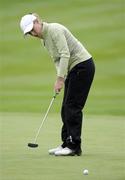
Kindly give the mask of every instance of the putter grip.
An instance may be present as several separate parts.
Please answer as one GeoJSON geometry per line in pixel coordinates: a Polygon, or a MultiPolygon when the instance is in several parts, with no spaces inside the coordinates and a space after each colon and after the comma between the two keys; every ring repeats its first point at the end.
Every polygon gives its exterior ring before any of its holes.
{"type": "Polygon", "coordinates": [[[59,93],[56,92],[53,97],[55,100],[56,97],[59,93]]]}

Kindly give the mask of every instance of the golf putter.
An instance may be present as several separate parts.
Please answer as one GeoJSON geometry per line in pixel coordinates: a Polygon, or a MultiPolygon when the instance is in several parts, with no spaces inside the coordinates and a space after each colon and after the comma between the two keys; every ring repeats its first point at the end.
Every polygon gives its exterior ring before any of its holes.
{"type": "Polygon", "coordinates": [[[50,109],[58,93],[55,93],[52,99],[46,112],[45,116],[44,116],[39,128],[34,139],[33,143],[28,143],[28,147],[33,148],[39,147],[38,146],[38,144],[36,142],[39,135],[40,131],[43,126],[44,123],[46,119],[50,109]]]}

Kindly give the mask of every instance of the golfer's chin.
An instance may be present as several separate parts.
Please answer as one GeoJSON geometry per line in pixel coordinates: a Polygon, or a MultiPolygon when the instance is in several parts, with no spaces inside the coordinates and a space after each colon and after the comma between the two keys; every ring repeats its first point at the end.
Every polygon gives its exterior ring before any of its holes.
{"type": "Polygon", "coordinates": [[[33,35],[31,36],[39,38],[39,35],[33,35]]]}
{"type": "Polygon", "coordinates": [[[35,34],[34,37],[42,39],[40,38],[42,38],[42,34],[35,34]]]}

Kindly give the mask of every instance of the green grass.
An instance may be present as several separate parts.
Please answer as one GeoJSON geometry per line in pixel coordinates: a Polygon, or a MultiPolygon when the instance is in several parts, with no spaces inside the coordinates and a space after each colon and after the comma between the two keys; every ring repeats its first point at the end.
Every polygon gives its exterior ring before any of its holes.
{"type": "MultiPolygon", "coordinates": [[[[19,27],[19,23],[21,16],[28,12],[36,12],[40,14],[43,20],[51,22],[59,22],[67,26],[74,34],[87,48],[92,54],[95,60],[96,66],[96,73],[94,82],[88,101],[86,111],[89,114],[98,114],[125,115],[125,100],[124,102],[125,94],[125,82],[124,84],[125,74],[124,68],[125,64],[124,57],[125,56],[124,49],[124,41],[123,37],[124,33],[124,1],[110,0],[101,1],[99,0],[84,0],[86,1],[67,0],[66,3],[63,1],[51,0],[43,1],[40,0],[36,1],[8,1],[6,0],[1,2],[0,19],[2,23],[0,43],[1,54],[0,57],[0,105],[0,111],[9,112],[39,112],[41,103],[48,104],[49,99],[53,93],[53,85],[56,78],[55,69],[50,57],[43,47],[41,47],[41,43],[37,40],[33,38],[24,39],[19,27]]],[[[61,94],[54,112],[58,112],[60,102],[62,98],[62,94],[61,94]]]]}
{"type": "Polygon", "coordinates": [[[125,4],[124,0],[69,0],[65,1],[53,0],[29,0],[5,0],[0,2],[0,20],[1,24],[0,33],[0,116],[1,114],[0,125],[0,180],[79,180],[83,179],[100,180],[121,180],[125,179],[124,168],[125,170],[124,158],[125,146],[124,142],[125,120],[125,63],[125,52],[124,50],[125,44],[124,40],[125,28],[124,22],[125,18],[125,4]],[[73,33],[85,46],[91,53],[95,59],[96,69],[95,77],[85,109],[85,116],[84,133],[81,135],[84,140],[83,147],[84,153],[82,157],[67,157],[63,158],[52,157],[47,154],[47,150],[52,147],[60,144],[59,135],[61,126],[59,115],[63,92],[58,96],[49,116],[47,121],[39,138],[39,148],[35,150],[28,149],[26,144],[31,141],[40,123],[40,120],[43,116],[53,95],[53,87],[56,77],[54,66],[47,52],[38,40],[31,38],[24,39],[19,26],[20,19],[24,14],[31,12],[36,12],[42,17],[43,21],[52,22],[58,22],[67,26],[73,33]],[[89,169],[89,176],[83,176],[82,172],[84,168],[89,169]]]}
{"type": "Polygon", "coordinates": [[[80,157],[57,157],[48,155],[48,149],[55,146],[60,143],[60,138],[59,130],[61,127],[60,118],[58,114],[54,114],[51,112],[48,118],[46,123],[45,123],[38,139],[39,147],[36,149],[31,149],[27,147],[27,143],[31,142],[40,123],[40,120],[43,115],[35,113],[36,114],[30,113],[21,114],[19,113],[2,113],[0,118],[4,120],[1,123],[2,128],[1,131],[1,138],[2,140],[0,145],[2,152],[1,167],[0,169],[2,177],[1,180],[29,180],[27,179],[34,180],[71,180],[69,179],[76,180],[86,179],[91,180],[123,180],[125,177],[125,172],[124,170],[125,166],[124,162],[125,158],[124,139],[124,129],[125,123],[123,117],[105,116],[85,116],[84,121],[83,131],[82,138],[85,141],[82,144],[83,151],[83,155],[80,157]],[[87,177],[82,174],[83,169],[89,169],[89,174],[87,177]]]}

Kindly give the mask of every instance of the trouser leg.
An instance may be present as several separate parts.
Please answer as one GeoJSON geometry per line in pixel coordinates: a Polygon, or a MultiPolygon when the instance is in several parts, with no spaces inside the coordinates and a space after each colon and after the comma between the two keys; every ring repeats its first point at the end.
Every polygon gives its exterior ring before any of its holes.
{"type": "Polygon", "coordinates": [[[69,74],[66,80],[65,85],[65,89],[63,102],[62,109],[62,118],[63,122],[62,133],[62,139],[63,141],[69,148],[74,149],[80,148],[81,142],[82,121],[82,109],[83,109],[86,102],[91,85],[91,84],[93,80],[95,69],[94,64],[92,60],[88,60],[75,66],[69,74]]]}
{"type": "Polygon", "coordinates": [[[66,142],[68,135],[68,131],[67,133],[68,129],[67,131],[68,126],[66,121],[64,120],[66,120],[65,115],[65,102],[67,94],[68,86],[68,80],[67,78],[65,82],[64,93],[62,105],[61,112],[61,116],[63,124],[62,126],[61,137],[63,142],[62,146],[63,148],[66,147],[66,142]]]}

